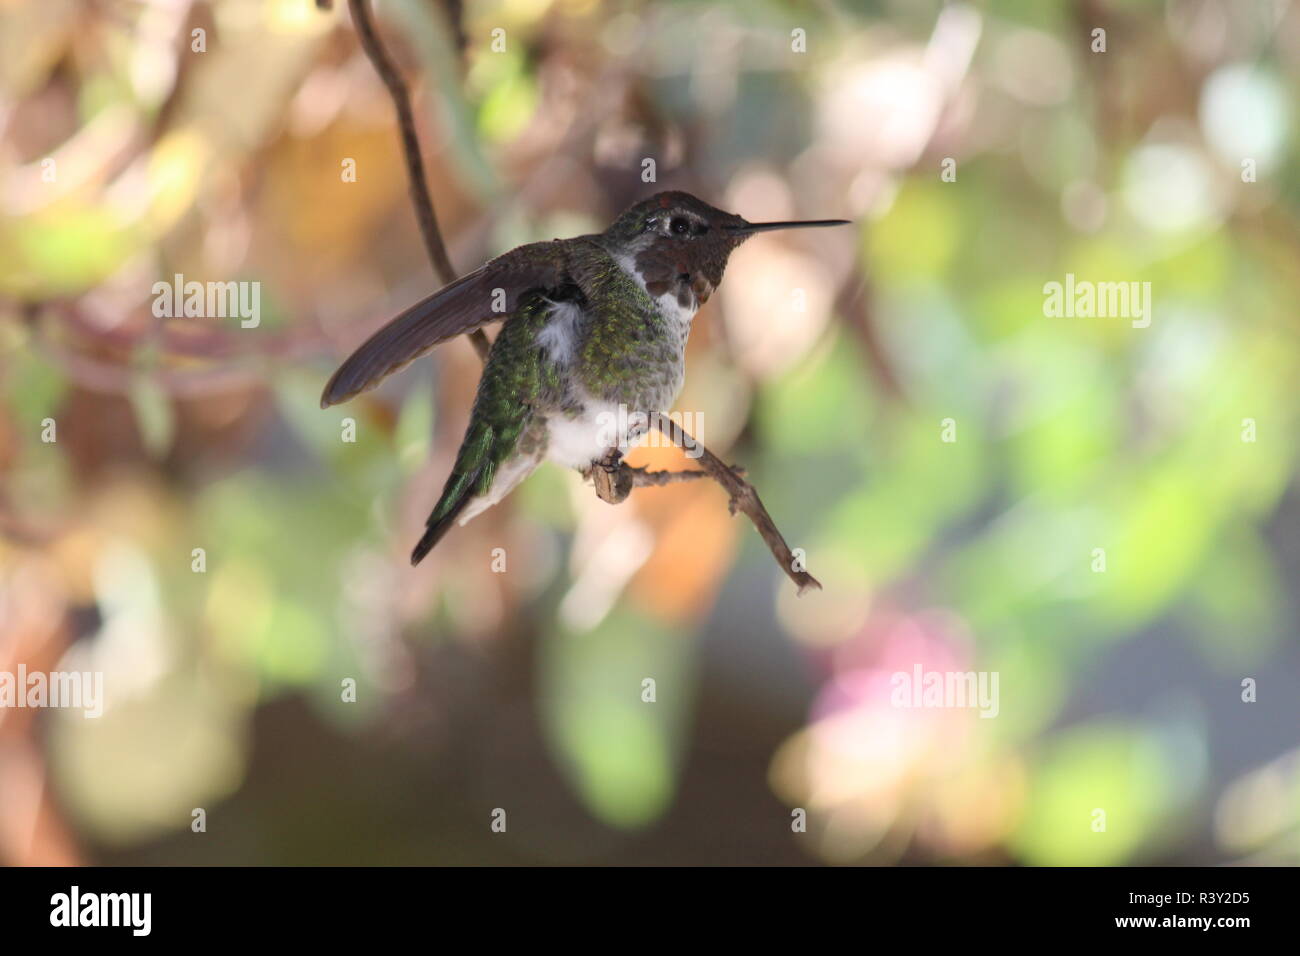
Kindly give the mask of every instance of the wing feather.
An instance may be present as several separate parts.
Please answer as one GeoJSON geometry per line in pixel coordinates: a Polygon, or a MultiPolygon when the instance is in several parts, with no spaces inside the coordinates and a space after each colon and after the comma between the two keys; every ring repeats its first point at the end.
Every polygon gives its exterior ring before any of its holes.
{"type": "Polygon", "coordinates": [[[380,381],[444,341],[472,331],[492,321],[509,318],[527,293],[550,290],[572,283],[565,242],[554,240],[523,245],[489,262],[408,308],[372,335],[346,359],[326,384],[321,397],[322,409],[343,402],[378,385],[380,381]]]}

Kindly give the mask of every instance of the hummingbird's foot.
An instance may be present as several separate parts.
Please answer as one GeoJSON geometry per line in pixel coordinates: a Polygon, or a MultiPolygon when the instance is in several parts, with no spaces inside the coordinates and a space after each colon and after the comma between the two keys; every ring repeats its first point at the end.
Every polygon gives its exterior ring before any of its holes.
{"type": "Polygon", "coordinates": [[[634,470],[628,467],[621,461],[622,454],[614,448],[601,459],[595,460],[583,475],[592,479],[598,497],[610,504],[619,504],[627,498],[634,486],[634,470]]]}
{"type": "Polygon", "coordinates": [[[613,474],[619,470],[622,465],[623,451],[615,447],[607,450],[605,454],[601,459],[594,463],[600,467],[608,474],[613,474]]]}

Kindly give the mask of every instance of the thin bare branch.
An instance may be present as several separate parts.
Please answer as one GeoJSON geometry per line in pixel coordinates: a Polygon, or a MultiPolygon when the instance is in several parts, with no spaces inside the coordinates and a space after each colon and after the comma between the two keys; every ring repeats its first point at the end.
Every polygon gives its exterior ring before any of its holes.
{"type": "MultiPolygon", "coordinates": [[[[453,282],[457,275],[450,261],[441,235],[426,178],[408,87],[380,41],[366,0],[349,0],[349,7],[362,47],[390,94],[396,109],[410,188],[410,194],[427,251],[436,276],[443,285],[453,282]]],[[[477,328],[469,336],[481,359],[486,360],[490,345],[485,333],[477,328]]]]}
{"type": "Polygon", "coordinates": [[[652,472],[642,468],[632,468],[619,459],[616,465],[594,465],[587,474],[593,481],[598,497],[611,504],[622,503],[635,487],[657,486],[708,476],[718,482],[728,493],[730,514],[741,511],[749,518],[764,540],[779,566],[797,586],[801,595],[810,588],[820,590],[821,583],[804,569],[801,561],[793,553],[767,511],[753,486],[743,478],[744,469],[738,466],[729,466],[665,414],[652,415],[656,428],[674,443],[696,456],[703,470],[678,472],[652,472]]]}
{"type": "MultiPolygon", "coordinates": [[[[619,504],[628,497],[635,487],[656,487],[710,477],[707,471],[698,470],[676,471],[652,471],[645,467],[634,467],[618,461],[608,468],[597,464],[583,472],[585,478],[592,480],[598,497],[610,504],[619,504]]],[[[741,466],[731,466],[737,475],[742,475],[746,472],[741,466]]]]}

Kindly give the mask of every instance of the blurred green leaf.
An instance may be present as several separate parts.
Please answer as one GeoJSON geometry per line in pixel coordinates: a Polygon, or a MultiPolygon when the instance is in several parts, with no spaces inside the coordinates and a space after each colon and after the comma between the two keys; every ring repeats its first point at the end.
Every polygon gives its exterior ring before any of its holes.
{"type": "Polygon", "coordinates": [[[615,611],[595,630],[582,634],[560,631],[548,633],[542,649],[542,717],[555,750],[573,787],[594,815],[611,826],[627,829],[644,827],[662,815],[673,796],[683,727],[693,705],[694,682],[690,666],[693,647],[689,640],[629,611],[615,611]],[[654,680],[656,701],[644,702],[644,680],[654,680]]]}
{"type": "Polygon", "coordinates": [[[1067,731],[1047,741],[1032,769],[1026,811],[1012,845],[1032,865],[1063,866],[1117,865],[1132,862],[1144,843],[1152,839],[1169,821],[1162,819],[1168,775],[1161,750],[1142,729],[1114,723],[1096,722],[1067,731]]]}

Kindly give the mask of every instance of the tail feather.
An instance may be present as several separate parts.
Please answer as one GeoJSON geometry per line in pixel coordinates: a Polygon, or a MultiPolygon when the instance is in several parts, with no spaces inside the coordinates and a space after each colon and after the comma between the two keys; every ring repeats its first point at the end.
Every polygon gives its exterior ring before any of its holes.
{"type": "Polygon", "coordinates": [[[411,564],[415,567],[433,549],[449,529],[471,499],[472,495],[466,493],[453,500],[450,506],[444,510],[442,500],[430,517],[426,530],[411,553],[411,564]],[[440,510],[444,512],[437,518],[440,510]]]}
{"type": "Polygon", "coordinates": [[[533,358],[535,332],[543,316],[535,314],[542,300],[536,300],[522,319],[517,317],[506,323],[494,344],[478,389],[467,430],[441,496],[426,524],[426,530],[411,554],[412,564],[418,564],[445,534],[455,520],[471,517],[506,493],[531,469],[506,470],[504,481],[498,470],[516,458],[520,438],[531,420],[535,401],[540,389],[540,366],[533,358]]]}
{"type": "Polygon", "coordinates": [[[493,450],[493,430],[490,426],[473,424],[458,453],[455,464],[439,499],[426,523],[426,530],[413,550],[411,556],[411,565],[417,565],[426,556],[445,534],[463,510],[476,495],[484,493],[490,488],[495,470],[493,450]]]}

